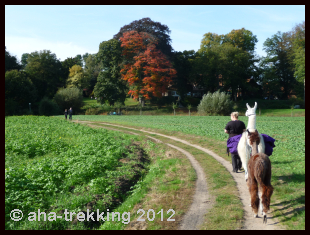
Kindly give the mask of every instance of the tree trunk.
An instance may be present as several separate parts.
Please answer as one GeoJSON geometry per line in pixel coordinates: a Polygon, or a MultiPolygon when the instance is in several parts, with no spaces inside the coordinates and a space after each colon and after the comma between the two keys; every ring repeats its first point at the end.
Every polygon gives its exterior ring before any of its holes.
{"type": "Polygon", "coordinates": [[[304,80],[304,108],[305,106],[305,78],[304,80]]]}
{"type": "Polygon", "coordinates": [[[145,104],[145,98],[144,97],[140,97],[139,99],[139,103],[140,103],[143,108],[145,104]]]}

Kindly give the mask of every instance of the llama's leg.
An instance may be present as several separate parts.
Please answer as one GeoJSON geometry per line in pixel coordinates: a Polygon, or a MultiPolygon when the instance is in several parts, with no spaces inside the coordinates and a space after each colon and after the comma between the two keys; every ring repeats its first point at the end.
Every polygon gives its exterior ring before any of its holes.
{"type": "Polygon", "coordinates": [[[262,196],[263,212],[264,218],[264,222],[266,217],[266,221],[267,223],[267,218],[266,216],[268,211],[269,211],[270,207],[270,199],[273,192],[273,187],[270,185],[263,185],[262,188],[263,191],[262,196]]]}
{"type": "Polygon", "coordinates": [[[250,157],[250,148],[247,144],[245,147],[245,152],[244,157],[245,161],[244,159],[246,167],[245,172],[245,178],[246,182],[248,180],[248,176],[249,172],[248,171],[248,167],[247,167],[250,157]]]}
{"type": "Polygon", "coordinates": [[[251,206],[254,213],[254,217],[258,217],[258,209],[259,203],[258,190],[257,185],[254,184],[250,187],[252,188],[251,195],[251,206]]]}
{"type": "Polygon", "coordinates": [[[259,206],[261,214],[264,215],[263,209],[262,198],[262,193],[260,189],[259,191],[259,206]]]}
{"type": "Polygon", "coordinates": [[[264,167],[266,171],[264,177],[261,173],[261,177],[257,178],[260,186],[260,190],[262,193],[261,197],[261,201],[263,206],[263,223],[267,223],[267,212],[269,211],[270,205],[270,199],[273,192],[273,188],[270,183],[271,183],[271,166],[269,158],[265,155],[266,156],[262,156],[264,162],[263,163],[264,167]]]}
{"type": "Polygon", "coordinates": [[[247,166],[248,162],[248,159],[246,155],[246,133],[244,132],[241,137],[237,148],[240,159],[242,163],[242,166],[245,172],[245,179],[247,182],[248,176],[248,170],[247,166]]]}
{"type": "Polygon", "coordinates": [[[254,217],[258,217],[258,209],[259,203],[258,190],[258,186],[256,181],[252,175],[253,175],[252,173],[249,177],[249,181],[247,182],[249,186],[249,190],[251,198],[251,206],[254,213],[254,217]]]}

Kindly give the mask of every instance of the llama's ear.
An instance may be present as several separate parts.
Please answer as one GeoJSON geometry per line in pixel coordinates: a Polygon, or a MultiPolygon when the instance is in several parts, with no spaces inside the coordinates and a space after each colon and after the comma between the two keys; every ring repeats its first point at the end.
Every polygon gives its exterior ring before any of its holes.
{"type": "Polygon", "coordinates": [[[257,102],[255,102],[254,110],[255,109],[257,108],[257,102]]]}
{"type": "Polygon", "coordinates": [[[251,109],[251,108],[248,104],[247,102],[246,105],[247,109],[251,109]]]}

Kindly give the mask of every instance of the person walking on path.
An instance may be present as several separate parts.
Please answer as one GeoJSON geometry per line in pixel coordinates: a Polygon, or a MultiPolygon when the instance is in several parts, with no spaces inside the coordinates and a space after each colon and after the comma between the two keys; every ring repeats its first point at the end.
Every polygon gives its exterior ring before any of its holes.
{"type": "Polygon", "coordinates": [[[68,112],[66,108],[64,113],[65,117],[66,121],[67,119],[68,112]]]}
{"type": "Polygon", "coordinates": [[[72,114],[73,112],[72,107],[70,107],[69,112],[69,120],[73,121],[72,120],[72,114]]]}
{"type": "MultiPolygon", "coordinates": [[[[227,123],[227,124],[224,130],[225,133],[229,134],[229,138],[234,136],[242,134],[246,129],[244,122],[238,120],[238,117],[239,113],[237,112],[232,112],[231,115],[231,121],[227,123]]],[[[240,158],[238,154],[231,154],[232,158],[232,162],[233,172],[237,172],[236,173],[241,169],[242,165],[241,159],[240,158]]],[[[229,150],[227,147],[227,152],[229,156],[229,150]]]]}

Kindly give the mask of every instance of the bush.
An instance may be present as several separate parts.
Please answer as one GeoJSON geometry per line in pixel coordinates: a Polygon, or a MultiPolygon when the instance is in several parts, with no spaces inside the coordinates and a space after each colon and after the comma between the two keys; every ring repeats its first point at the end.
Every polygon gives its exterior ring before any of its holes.
{"type": "Polygon", "coordinates": [[[197,108],[200,115],[228,115],[231,113],[232,109],[233,103],[230,99],[230,95],[229,95],[224,92],[221,92],[217,91],[212,94],[213,93],[208,92],[208,94],[203,96],[200,103],[197,108]]]}
{"type": "Polygon", "coordinates": [[[40,101],[39,108],[39,114],[42,115],[49,116],[53,115],[60,114],[60,111],[59,106],[55,102],[51,100],[46,97],[45,97],[40,101]]]}
{"type": "Polygon", "coordinates": [[[61,110],[69,109],[71,107],[76,112],[80,110],[80,109],[83,105],[83,99],[82,90],[78,88],[62,88],[58,90],[54,97],[55,102],[56,102],[61,110]]]}
{"type": "Polygon", "coordinates": [[[95,115],[99,114],[100,110],[99,108],[90,108],[86,110],[85,115],[95,115]]]}

